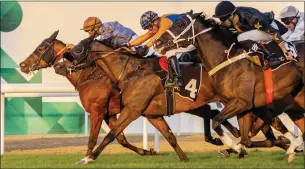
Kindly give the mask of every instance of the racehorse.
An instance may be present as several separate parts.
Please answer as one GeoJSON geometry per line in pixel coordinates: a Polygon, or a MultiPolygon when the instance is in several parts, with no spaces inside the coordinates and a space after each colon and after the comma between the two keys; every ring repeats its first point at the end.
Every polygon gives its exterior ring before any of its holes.
{"type": "MultiPolygon", "coordinates": [[[[247,59],[242,59],[248,55],[242,54],[241,48],[234,48],[230,41],[233,36],[231,33],[228,37],[228,31],[223,30],[213,19],[206,19],[206,16],[202,16],[201,13],[197,14],[190,13],[182,14],[179,19],[175,22],[169,30],[158,38],[154,43],[154,47],[160,54],[173,55],[190,45],[195,45],[204,66],[209,72],[209,78],[213,80],[213,84],[216,90],[223,98],[222,102],[225,106],[221,113],[216,116],[213,120],[213,129],[219,134],[218,132],[221,121],[233,117],[249,110],[265,108],[266,104],[264,81],[264,75],[261,67],[256,66],[247,59]]],[[[303,71],[297,71],[303,69],[303,63],[292,63],[288,62],[273,70],[273,80],[276,84],[273,89],[273,97],[275,102],[282,107],[281,110],[274,110],[278,113],[284,110],[292,116],[297,116],[294,121],[302,131],[304,136],[304,86],[301,75],[303,71]],[[291,99],[287,99],[289,96],[295,98],[292,104],[291,99]],[[289,76],[285,75],[289,72],[289,76]]],[[[299,54],[300,60],[304,60],[304,43],[300,43],[297,47],[299,54]]],[[[249,127],[245,131],[241,131],[242,139],[248,140],[249,127]]],[[[286,155],[286,161],[290,161],[289,158],[293,156],[291,148],[286,155]]],[[[273,106],[279,109],[274,103],[267,106],[273,106]]],[[[297,144],[302,142],[300,136],[297,144]]]]}

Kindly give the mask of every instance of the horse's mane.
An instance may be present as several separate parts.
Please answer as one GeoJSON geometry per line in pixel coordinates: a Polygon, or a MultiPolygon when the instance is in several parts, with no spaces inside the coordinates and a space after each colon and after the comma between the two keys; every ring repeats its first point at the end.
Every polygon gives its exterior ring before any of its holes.
{"type": "Polygon", "coordinates": [[[222,42],[222,44],[226,46],[226,47],[230,47],[231,44],[237,42],[237,34],[232,32],[232,31],[225,27],[215,20],[211,18],[208,18],[208,16],[202,12],[201,13],[197,13],[193,14],[194,17],[207,27],[211,27],[214,28],[210,31],[215,39],[222,42]]]}

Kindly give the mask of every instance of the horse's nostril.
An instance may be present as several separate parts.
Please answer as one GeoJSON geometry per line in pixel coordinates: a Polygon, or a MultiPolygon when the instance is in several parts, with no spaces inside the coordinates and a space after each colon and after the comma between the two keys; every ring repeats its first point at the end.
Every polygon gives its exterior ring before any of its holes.
{"type": "Polygon", "coordinates": [[[21,67],[25,67],[27,65],[25,63],[21,63],[20,66],[21,67]]]}

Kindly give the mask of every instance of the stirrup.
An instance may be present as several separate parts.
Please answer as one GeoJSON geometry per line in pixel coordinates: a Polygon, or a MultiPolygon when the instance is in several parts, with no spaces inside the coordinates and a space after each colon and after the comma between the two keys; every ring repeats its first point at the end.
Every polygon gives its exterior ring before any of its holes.
{"type": "Polygon", "coordinates": [[[178,91],[180,91],[180,88],[176,82],[167,82],[170,80],[166,80],[165,84],[165,88],[173,88],[177,90],[178,91]]]}

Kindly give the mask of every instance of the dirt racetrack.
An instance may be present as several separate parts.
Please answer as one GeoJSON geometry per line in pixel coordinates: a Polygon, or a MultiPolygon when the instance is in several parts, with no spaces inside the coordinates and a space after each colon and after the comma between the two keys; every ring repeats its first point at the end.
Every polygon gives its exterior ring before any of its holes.
{"type": "MultiPolygon", "coordinates": [[[[86,152],[88,137],[84,137],[83,135],[69,135],[62,134],[58,135],[37,135],[15,136],[5,136],[5,154],[40,154],[77,153],[85,154],[86,152]]],[[[204,141],[204,136],[199,134],[195,135],[189,135],[177,136],[178,143],[184,152],[203,152],[220,150],[228,147],[225,146],[215,146],[211,144],[204,141]]],[[[105,148],[104,153],[135,153],[123,147],[115,141],[105,148]]],[[[127,140],[132,144],[138,147],[143,147],[142,139],[143,141],[142,135],[128,135],[127,140]]],[[[162,136],[160,136],[160,152],[173,152],[174,150],[162,136]]],[[[150,135],[148,138],[148,148],[154,148],[154,135],[150,135]]],[[[280,150],[282,149],[275,147],[270,148],[259,148],[259,150],[268,151],[280,150]]],[[[262,140],[265,138],[260,134],[251,140],[262,140]]],[[[98,140],[98,144],[101,142],[105,135],[101,135],[98,140]]],[[[248,151],[255,151],[258,149],[248,149],[248,151]]],[[[239,138],[234,140],[239,141],[239,138]]]]}

